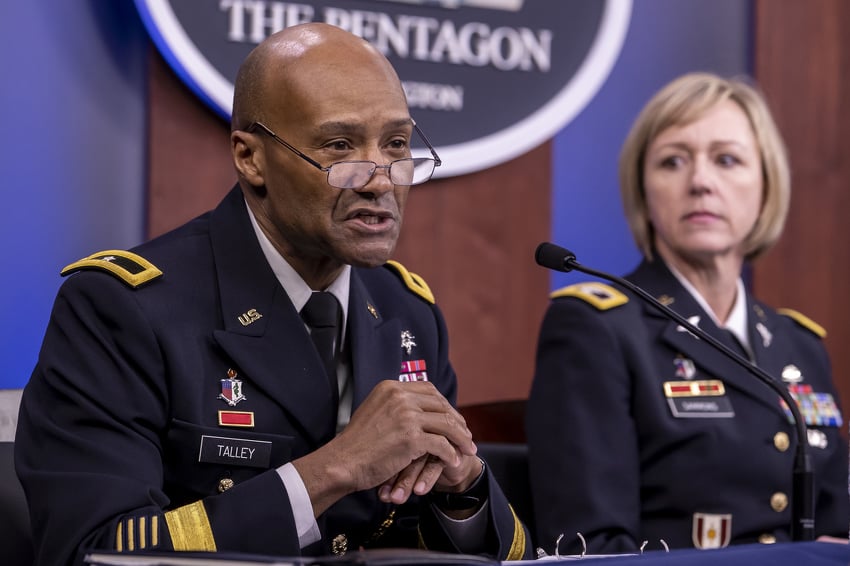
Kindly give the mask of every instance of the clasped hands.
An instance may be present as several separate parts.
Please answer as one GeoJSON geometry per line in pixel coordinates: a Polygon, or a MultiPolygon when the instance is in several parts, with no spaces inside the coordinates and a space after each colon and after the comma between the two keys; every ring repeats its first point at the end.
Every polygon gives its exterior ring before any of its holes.
{"type": "Polygon", "coordinates": [[[353,414],[349,423],[339,435],[320,449],[293,462],[304,482],[311,499],[316,517],[348,493],[376,488],[381,501],[397,504],[405,503],[412,494],[423,495],[435,488],[447,492],[462,492],[480,475],[482,464],[476,455],[477,448],[463,418],[430,382],[400,382],[387,380],[379,383],[353,414]]]}

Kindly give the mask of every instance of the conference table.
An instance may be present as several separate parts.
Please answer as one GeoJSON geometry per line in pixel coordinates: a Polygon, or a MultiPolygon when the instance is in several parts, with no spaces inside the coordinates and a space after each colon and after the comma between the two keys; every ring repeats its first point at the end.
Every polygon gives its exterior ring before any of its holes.
{"type": "MultiPolygon", "coordinates": [[[[532,566],[555,566],[559,564],[592,563],[602,566],[636,565],[647,566],[762,566],[840,566],[850,566],[850,545],[830,542],[800,542],[769,545],[742,545],[714,550],[654,550],[635,555],[579,556],[550,556],[534,560],[501,563],[505,565],[532,566]]],[[[286,566],[497,566],[498,562],[481,556],[457,555],[411,550],[376,550],[350,553],[344,556],[333,556],[314,558],[303,557],[293,558],[214,553],[130,554],[99,553],[90,564],[104,566],[245,566],[260,564],[286,566]]]]}
{"type": "Polygon", "coordinates": [[[637,555],[610,556],[594,558],[593,556],[556,558],[552,557],[534,561],[539,566],[547,566],[546,562],[563,563],[573,563],[578,560],[595,562],[602,566],[618,566],[622,564],[649,566],[671,566],[675,565],[692,566],[753,566],[760,565],[783,566],[835,565],[850,566],[850,545],[830,542],[800,542],[796,543],[780,543],[771,545],[753,544],[735,546],[716,550],[704,550],[688,549],[664,551],[652,551],[637,555]]]}

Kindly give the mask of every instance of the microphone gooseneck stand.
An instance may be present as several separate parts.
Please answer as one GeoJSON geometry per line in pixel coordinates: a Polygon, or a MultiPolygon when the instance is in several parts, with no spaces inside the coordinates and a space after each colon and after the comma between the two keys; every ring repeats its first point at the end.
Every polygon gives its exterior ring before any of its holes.
{"type": "Polygon", "coordinates": [[[539,265],[561,272],[578,271],[613,282],[627,289],[701,339],[728,357],[777,393],[787,405],[793,417],[796,430],[797,442],[795,450],[792,485],[792,517],[791,532],[793,541],[814,541],[815,524],[814,513],[814,475],[808,450],[807,429],[797,404],[786,387],[753,363],[732,350],[715,338],[691,323],[685,318],[661,303],[642,288],[623,278],[587,267],[577,262],[575,254],[566,249],[551,243],[545,242],[539,245],[535,253],[535,259],[539,265]]]}

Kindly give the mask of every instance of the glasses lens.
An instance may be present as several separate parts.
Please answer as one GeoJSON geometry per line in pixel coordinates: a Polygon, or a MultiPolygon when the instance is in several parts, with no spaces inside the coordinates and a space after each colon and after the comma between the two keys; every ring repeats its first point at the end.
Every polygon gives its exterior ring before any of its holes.
{"type": "MultiPolygon", "coordinates": [[[[378,167],[373,161],[347,161],[333,164],[328,168],[328,183],[335,187],[345,189],[359,189],[366,185],[378,167]]],[[[420,184],[430,179],[435,168],[435,161],[430,158],[407,158],[393,161],[389,166],[390,179],[393,184],[406,186],[420,184]]],[[[379,166],[383,169],[388,166],[379,166]]]]}
{"type": "Polygon", "coordinates": [[[331,165],[328,171],[328,183],[334,187],[347,189],[351,188],[355,189],[360,188],[366,185],[374,172],[376,166],[375,163],[368,161],[351,161],[349,162],[339,162],[331,165]]]}
{"type": "Polygon", "coordinates": [[[392,182],[397,185],[414,185],[422,183],[430,179],[433,173],[435,166],[434,160],[429,158],[408,158],[395,161],[391,164],[390,173],[392,182]]]}

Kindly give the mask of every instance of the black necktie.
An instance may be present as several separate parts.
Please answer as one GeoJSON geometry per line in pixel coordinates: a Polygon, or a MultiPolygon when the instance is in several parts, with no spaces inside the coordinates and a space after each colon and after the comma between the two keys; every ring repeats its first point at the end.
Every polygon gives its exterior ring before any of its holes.
{"type": "Polygon", "coordinates": [[[734,351],[746,359],[751,360],[750,353],[740,340],[736,334],[727,328],[720,328],[721,332],[725,338],[724,343],[734,351]]]}
{"type": "Polygon", "coordinates": [[[339,328],[341,321],[342,309],[334,295],[328,292],[313,292],[310,298],[301,311],[302,318],[311,331],[311,337],[325,368],[333,399],[333,408],[334,430],[336,425],[339,392],[336,368],[335,349],[334,345],[338,338],[339,328]]]}

